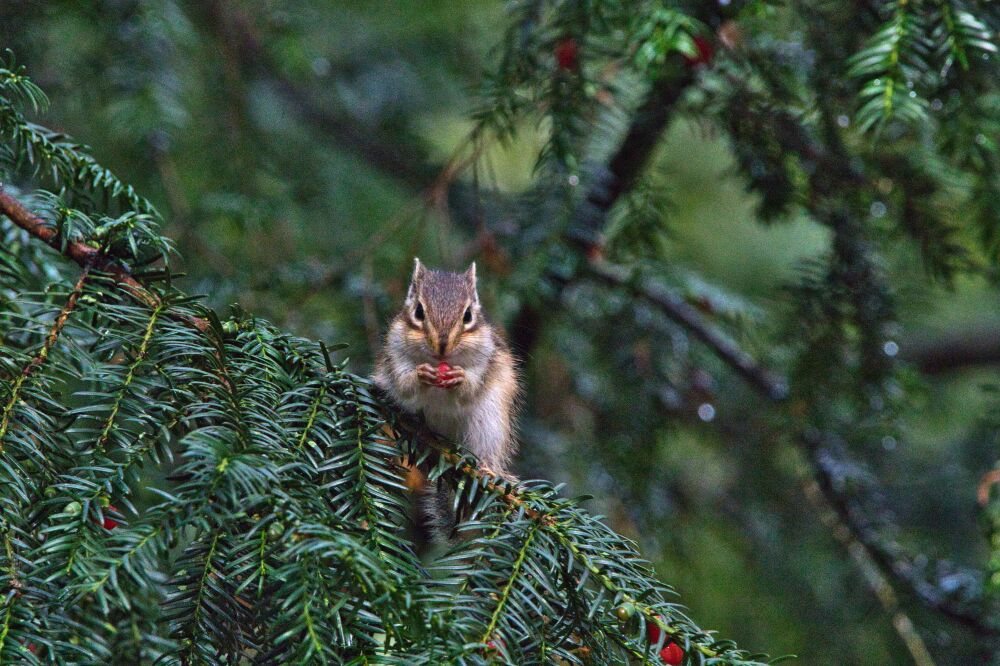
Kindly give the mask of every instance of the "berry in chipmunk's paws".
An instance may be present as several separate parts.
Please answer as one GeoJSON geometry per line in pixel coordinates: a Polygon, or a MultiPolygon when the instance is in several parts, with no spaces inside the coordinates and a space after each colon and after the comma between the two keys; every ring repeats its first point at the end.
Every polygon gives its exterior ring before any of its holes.
{"type": "Polygon", "coordinates": [[[438,382],[439,386],[446,378],[446,374],[452,370],[452,366],[446,362],[442,361],[437,367],[438,382]]]}

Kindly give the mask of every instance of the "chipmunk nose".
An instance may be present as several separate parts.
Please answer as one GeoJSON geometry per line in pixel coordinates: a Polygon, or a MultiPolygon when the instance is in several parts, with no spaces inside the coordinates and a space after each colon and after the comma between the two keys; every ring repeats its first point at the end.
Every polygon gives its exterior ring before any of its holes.
{"type": "Polygon", "coordinates": [[[438,346],[439,354],[441,357],[445,356],[447,349],[447,340],[445,339],[439,341],[438,346]]]}

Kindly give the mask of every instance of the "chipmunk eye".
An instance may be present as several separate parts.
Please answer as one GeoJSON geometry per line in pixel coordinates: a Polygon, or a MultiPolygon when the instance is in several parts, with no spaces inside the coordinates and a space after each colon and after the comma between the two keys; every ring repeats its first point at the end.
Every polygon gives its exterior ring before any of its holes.
{"type": "Polygon", "coordinates": [[[423,321],[425,317],[424,310],[422,304],[418,302],[414,311],[414,318],[418,321],[423,321]]]}
{"type": "Polygon", "coordinates": [[[464,313],[463,318],[463,323],[467,324],[471,323],[472,319],[472,314],[471,307],[467,307],[464,313]]]}

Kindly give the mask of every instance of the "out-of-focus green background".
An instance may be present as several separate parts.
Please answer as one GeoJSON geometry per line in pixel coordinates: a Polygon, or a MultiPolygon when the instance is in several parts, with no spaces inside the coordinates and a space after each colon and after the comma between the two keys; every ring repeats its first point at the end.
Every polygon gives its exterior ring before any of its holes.
{"type": "MultiPolygon", "coordinates": [[[[188,292],[203,293],[219,309],[234,303],[291,331],[330,342],[348,342],[352,368],[367,373],[380,330],[402,298],[413,256],[448,268],[478,258],[484,300],[501,321],[513,310],[508,293],[519,271],[474,245],[475,233],[451,222],[441,201],[426,198],[437,173],[471,128],[472,92],[505,19],[501,3],[475,0],[388,2],[261,2],[108,0],[93,2],[3,0],[0,6],[0,47],[8,47],[53,100],[42,121],[91,146],[96,157],[156,202],[179,249],[188,292]]],[[[758,399],[720,365],[683,367],[694,390],[651,401],[620,367],[641,362],[645,348],[676,344],[670,338],[633,339],[599,325],[597,311],[617,308],[582,289],[567,296],[578,313],[556,315],[524,365],[527,382],[520,475],[566,481],[568,494],[589,494],[615,528],[637,539],[664,579],[675,585],[698,622],[751,648],[800,655],[802,664],[910,664],[897,635],[855,566],[803,498],[794,450],[772,440],[758,399]],[[712,404],[716,416],[706,424],[696,414],[701,404],[712,404]]],[[[659,153],[657,168],[667,202],[660,257],[694,285],[738,308],[748,320],[742,342],[771,364],[784,360],[768,344],[774,320],[787,306],[783,285],[794,280],[801,262],[817,256],[828,242],[825,230],[804,218],[762,227],[735,169],[727,143],[696,117],[675,121],[659,153]]],[[[981,563],[987,549],[974,508],[977,477],[995,461],[996,444],[980,421],[989,401],[979,388],[996,376],[979,369],[920,380],[900,439],[884,440],[869,461],[883,480],[904,538],[929,554],[981,563]]],[[[927,286],[912,252],[902,248],[887,259],[898,293],[901,347],[969,326],[1000,326],[997,292],[966,278],[951,291],[927,286]]],[[[531,185],[540,129],[525,126],[513,146],[491,148],[480,164],[484,184],[514,193],[531,185]]],[[[962,662],[962,632],[916,610],[911,613],[927,643],[962,662]]]]}

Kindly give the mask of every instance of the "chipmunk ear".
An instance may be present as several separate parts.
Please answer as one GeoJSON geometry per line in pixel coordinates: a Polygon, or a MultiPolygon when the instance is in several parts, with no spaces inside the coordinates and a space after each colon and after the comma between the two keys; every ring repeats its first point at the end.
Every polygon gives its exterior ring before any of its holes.
{"type": "Polygon", "coordinates": [[[423,278],[425,271],[424,267],[419,258],[415,257],[414,260],[414,268],[406,298],[406,304],[411,304],[415,298],[417,289],[416,288],[423,278]]]}
{"type": "Polygon", "coordinates": [[[474,301],[478,302],[477,278],[476,269],[476,263],[472,262],[464,274],[467,282],[471,288],[473,295],[474,301]]]}

